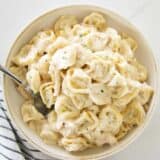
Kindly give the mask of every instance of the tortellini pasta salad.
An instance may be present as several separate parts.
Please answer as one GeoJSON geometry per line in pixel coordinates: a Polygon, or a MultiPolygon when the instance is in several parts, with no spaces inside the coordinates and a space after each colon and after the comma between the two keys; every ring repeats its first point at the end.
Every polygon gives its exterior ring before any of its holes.
{"type": "Polygon", "coordinates": [[[25,101],[21,108],[22,117],[24,122],[40,136],[44,142],[50,145],[57,144],[63,147],[68,151],[80,151],[97,146],[109,145],[111,146],[117,143],[121,140],[131,131],[143,123],[148,109],[149,102],[153,93],[153,89],[146,83],[147,79],[147,70],[143,65],[139,63],[134,54],[137,47],[136,41],[124,33],[120,33],[115,29],[108,26],[105,17],[98,13],[91,13],[80,22],[73,16],[69,15],[61,16],[51,28],[39,32],[26,44],[22,47],[17,55],[13,59],[10,70],[21,79],[27,82],[30,88],[35,94],[39,93],[43,102],[47,108],[51,110],[47,115],[43,115],[36,110],[31,95],[30,97],[20,85],[17,90],[24,96],[25,101]]]}

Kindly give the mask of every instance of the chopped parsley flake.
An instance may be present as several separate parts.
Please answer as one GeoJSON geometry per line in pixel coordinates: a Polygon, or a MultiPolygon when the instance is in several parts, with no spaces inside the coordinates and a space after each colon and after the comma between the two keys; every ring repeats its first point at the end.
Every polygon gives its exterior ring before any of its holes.
{"type": "Polygon", "coordinates": [[[62,56],[62,59],[66,59],[66,57],[64,56],[62,56]]]}

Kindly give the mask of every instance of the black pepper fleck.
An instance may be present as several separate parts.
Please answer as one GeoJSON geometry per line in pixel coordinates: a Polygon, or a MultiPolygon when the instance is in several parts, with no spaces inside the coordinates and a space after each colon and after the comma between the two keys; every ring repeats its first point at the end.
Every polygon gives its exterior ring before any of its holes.
{"type": "Polygon", "coordinates": [[[105,92],[103,91],[105,90],[101,89],[101,93],[105,92]]]}
{"type": "Polygon", "coordinates": [[[48,53],[46,52],[45,50],[43,53],[44,55],[48,53]]]}

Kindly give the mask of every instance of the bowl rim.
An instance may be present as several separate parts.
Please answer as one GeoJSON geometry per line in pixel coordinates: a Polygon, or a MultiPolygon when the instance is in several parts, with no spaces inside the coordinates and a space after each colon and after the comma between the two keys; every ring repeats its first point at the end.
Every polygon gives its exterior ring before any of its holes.
{"type": "MultiPolygon", "coordinates": [[[[69,158],[72,160],[78,160],[84,159],[82,160],[88,159],[92,159],[96,160],[106,158],[119,152],[123,150],[143,133],[144,130],[147,126],[151,120],[154,111],[158,103],[159,90],[158,89],[159,87],[158,82],[159,78],[157,75],[155,81],[156,91],[154,94],[153,102],[152,103],[151,108],[147,116],[148,116],[141,126],[137,128],[135,133],[130,136],[126,142],[119,145],[111,152],[107,154],[105,152],[92,156],[93,155],[88,155],[80,157],[66,156],[54,153],[52,153],[46,150],[31,139],[29,137],[17,123],[16,124],[13,115],[12,117],[12,113],[10,110],[9,103],[7,98],[7,94],[5,89],[6,87],[6,79],[4,74],[2,81],[3,79],[2,85],[4,104],[7,110],[8,115],[11,120],[15,125],[19,132],[23,134],[23,135],[27,141],[29,143],[43,153],[54,158],[64,159],[69,158]]],[[[127,19],[111,10],[105,7],[97,6],[99,5],[87,4],[75,4],[71,5],[62,5],[54,8],[44,13],[43,13],[30,21],[29,24],[25,25],[18,35],[16,39],[13,41],[12,45],[9,50],[7,58],[5,61],[6,68],[11,55],[11,51],[13,50],[14,46],[16,46],[17,42],[26,30],[42,18],[58,10],[60,10],[68,8],[76,7],[80,8],[89,7],[94,10],[98,9],[113,15],[123,21],[124,24],[128,26],[136,32],[144,41],[144,42],[150,51],[150,54],[154,63],[155,72],[159,75],[158,73],[159,73],[158,69],[159,65],[148,42],[143,35],[137,28],[135,25],[130,23],[127,19]]]]}

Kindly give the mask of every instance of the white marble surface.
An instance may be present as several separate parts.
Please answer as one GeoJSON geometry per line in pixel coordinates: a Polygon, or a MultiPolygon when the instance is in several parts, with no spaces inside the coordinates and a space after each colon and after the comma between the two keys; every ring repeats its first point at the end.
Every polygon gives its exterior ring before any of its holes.
{"type": "MultiPolygon", "coordinates": [[[[15,39],[18,34],[24,27],[27,24],[36,17],[47,11],[52,9],[58,6],[70,4],[86,4],[86,0],[26,0],[0,0],[0,63],[4,63],[4,60],[12,43],[15,39]]],[[[146,38],[149,42],[158,61],[159,56],[160,46],[160,17],[159,19],[160,13],[160,0],[99,0],[90,0],[90,4],[94,4],[108,8],[120,14],[130,20],[134,24],[135,24],[140,31],[144,34],[146,38]]],[[[108,160],[139,160],[143,159],[148,160],[152,160],[152,159],[156,160],[160,159],[160,113],[159,106],[157,106],[154,116],[151,121],[149,125],[141,136],[125,150],[107,159],[108,160]]]]}

